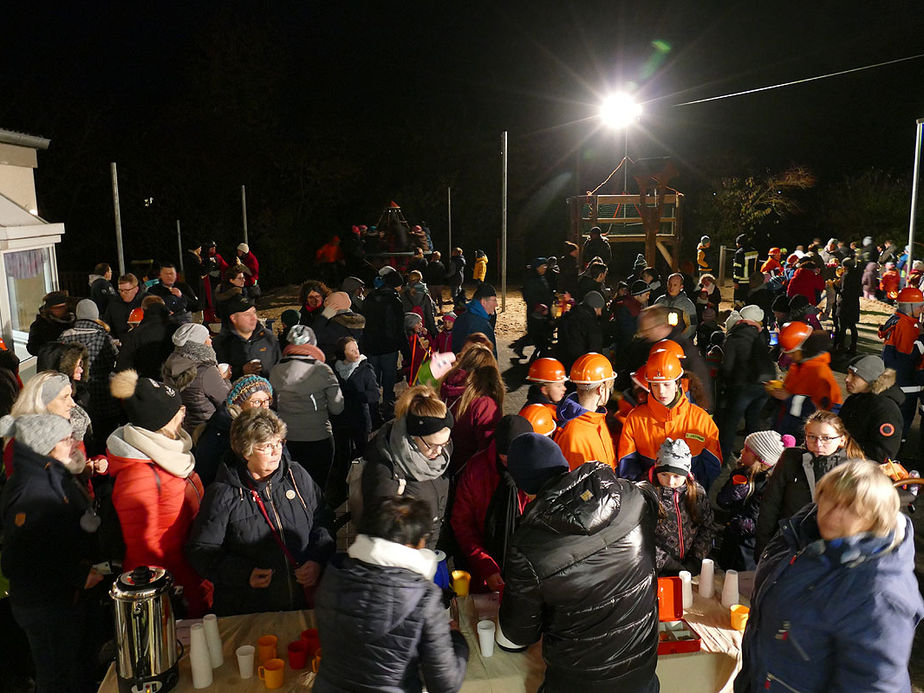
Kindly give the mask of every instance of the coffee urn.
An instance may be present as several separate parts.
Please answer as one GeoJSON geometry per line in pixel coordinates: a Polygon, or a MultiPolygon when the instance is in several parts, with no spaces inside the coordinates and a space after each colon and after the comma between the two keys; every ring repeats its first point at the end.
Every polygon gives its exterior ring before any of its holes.
{"type": "Polygon", "coordinates": [[[132,571],[121,574],[109,592],[115,603],[114,613],[116,638],[118,647],[116,668],[120,693],[164,693],[174,688],[178,681],[178,661],[176,627],[171,596],[173,589],[173,576],[163,568],[151,566],[139,566],[132,571]]]}

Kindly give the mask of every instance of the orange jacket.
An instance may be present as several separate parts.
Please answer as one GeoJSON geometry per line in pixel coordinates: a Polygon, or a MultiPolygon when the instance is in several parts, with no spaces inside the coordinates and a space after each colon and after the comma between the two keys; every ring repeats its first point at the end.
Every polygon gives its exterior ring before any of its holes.
{"type": "Polygon", "coordinates": [[[341,247],[337,244],[329,242],[319,248],[316,252],[316,262],[319,264],[328,264],[337,262],[343,259],[343,253],[341,247]]]}
{"type": "Polygon", "coordinates": [[[627,418],[618,443],[619,476],[636,480],[647,479],[648,471],[655,463],[659,448],[666,438],[683,439],[690,448],[692,459],[692,473],[707,490],[720,471],[722,458],[720,449],[718,429],[714,421],[705,409],[693,404],[682,393],[675,404],[668,408],[650,396],[648,402],[633,409],[627,418]]]}
{"type": "Polygon", "coordinates": [[[816,356],[791,365],[784,380],[784,389],[792,395],[808,396],[817,409],[831,410],[833,406],[841,404],[843,400],[840,388],[834,377],[829,365],[831,360],[829,352],[824,352],[816,356]]]}
{"type": "Polygon", "coordinates": [[[893,269],[885,272],[882,276],[880,282],[880,291],[886,294],[888,298],[896,298],[901,279],[898,271],[893,269]]]}
{"type": "Polygon", "coordinates": [[[594,460],[602,462],[614,468],[616,459],[613,441],[606,422],[606,412],[586,412],[570,420],[554,434],[553,438],[562,450],[564,456],[573,470],[585,463],[594,460]]]}
{"type": "Polygon", "coordinates": [[[769,257],[763,264],[760,271],[765,274],[775,275],[783,273],[783,268],[780,262],[775,257],[769,257]]]}

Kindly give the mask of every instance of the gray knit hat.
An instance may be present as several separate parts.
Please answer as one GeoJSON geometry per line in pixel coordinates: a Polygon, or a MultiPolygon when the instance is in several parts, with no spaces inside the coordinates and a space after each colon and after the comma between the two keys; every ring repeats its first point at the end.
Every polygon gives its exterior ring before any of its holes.
{"type": "Polygon", "coordinates": [[[739,310],[740,319],[756,323],[762,323],[764,319],[764,311],[759,306],[753,305],[746,305],[739,310]]]}
{"type": "Polygon", "coordinates": [[[83,299],[76,305],[76,319],[98,320],[100,318],[98,305],[91,299],[83,299]]]}
{"type": "Polygon", "coordinates": [[[848,364],[848,371],[853,372],[856,376],[869,383],[875,382],[885,372],[885,365],[881,357],[874,355],[863,355],[853,358],[848,364]]]}
{"type": "Polygon", "coordinates": [[[598,291],[590,291],[583,297],[582,303],[593,309],[602,309],[606,306],[604,297],[598,291]]]}
{"type": "Polygon", "coordinates": [[[305,325],[294,325],[288,333],[286,338],[289,344],[296,345],[317,345],[317,340],[316,335],[312,328],[305,325]]]}
{"type": "Polygon", "coordinates": [[[199,344],[205,344],[206,339],[210,338],[210,333],[207,327],[203,325],[195,323],[186,323],[177,328],[172,337],[173,344],[180,347],[188,342],[199,344]]]}
{"type": "Polygon", "coordinates": [[[60,416],[52,414],[30,414],[17,417],[7,415],[0,418],[0,436],[14,438],[21,444],[42,455],[47,455],[60,441],[64,440],[72,435],[72,427],[68,420],[60,416]]]}
{"type": "Polygon", "coordinates": [[[70,380],[64,373],[55,373],[53,376],[49,377],[47,381],[42,384],[41,397],[42,404],[46,407],[58,396],[65,387],[70,386],[70,380]]]}
{"type": "Polygon", "coordinates": [[[771,467],[776,464],[784,449],[795,445],[795,439],[791,436],[782,436],[775,431],[768,430],[751,433],[744,439],[744,447],[750,449],[760,462],[771,467]]]}
{"type": "Polygon", "coordinates": [[[654,473],[668,472],[680,475],[685,477],[690,474],[692,465],[691,452],[686,442],[681,439],[676,439],[666,438],[659,449],[654,473]]]}

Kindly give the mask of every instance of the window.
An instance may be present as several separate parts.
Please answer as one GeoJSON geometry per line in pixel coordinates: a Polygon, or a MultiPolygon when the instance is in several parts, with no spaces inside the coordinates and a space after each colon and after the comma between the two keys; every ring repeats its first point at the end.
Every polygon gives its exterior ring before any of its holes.
{"type": "Polygon", "coordinates": [[[7,252],[3,255],[7,289],[11,310],[11,324],[17,348],[17,355],[26,356],[24,346],[28,338],[29,328],[42,302],[43,296],[52,290],[53,282],[52,266],[49,247],[7,252]]]}

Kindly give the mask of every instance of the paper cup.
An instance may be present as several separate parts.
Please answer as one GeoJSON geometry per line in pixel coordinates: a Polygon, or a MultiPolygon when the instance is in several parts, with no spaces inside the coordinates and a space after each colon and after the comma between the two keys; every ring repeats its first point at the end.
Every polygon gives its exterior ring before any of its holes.
{"type": "Polygon", "coordinates": [[[454,570],[452,573],[452,586],[453,590],[458,597],[464,597],[468,596],[471,576],[468,572],[460,570],[454,570]]]}
{"type": "Polygon", "coordinates": [[[708,599],[713,597],[714,593],[714,562],[710,559],[706,558],[702,560],[702,565],[699,580],[699,592],[701,597],[708,599]]]}
{"type": "Polygon", "coordinates": [[[482,657],[491,657],[494,651],[495,625],[493,621],[487,620],[482,620],[477,623],[477,630],[482,657]]]}
{"type": "Polygon", "coordinates": [[[223,376],[227,375],[227,374],[230,370],[230,364],[226,363],[219,363],[218,368],[222,375],[223,376]]]}
{"type": "Polygon", "coordinates": [[[213,674],[205,631],[201,622],[190,626],[190,648],[189,657],[193,686],[197,689],[209,687],[213,681],[213,674]]]}
{"type": "Polygon", "coordinates": [[[239,669],[241,679],[248,679],[252,678],[253,674],[255,654],[255,647],[251,645],[245,645],[237,648],[236,653],[239,669]]]}
{"type": "Polygon", "coordinates": [[[728,570],[725,574],[722,593],[722,604],[726,609],[738,603],[739,598],[738,587],[738,573],[734,570],[728,570]]]}
{"type": "Polygon", "coordinates": [[[222,641],[219,632],[217,618],[215,614],[206,614],[203,618],[203,625],[211,661],[212,668],[219,668],[224,662],[222,641]]]}
{"type": "Polygon", "coordinates": [[[730,619],[732,628],[738,631],[744,631],[749,617],[749,607],[739,604],[735,604],[730,607],[730,619]]]}
{"type": "Polygon", "coordinates": [[[680,571],[678,575],[681,581],[682,587],[682,605],[684,610],[691,608],[693,604],[692,575],[689,571],[680,571]]]}

